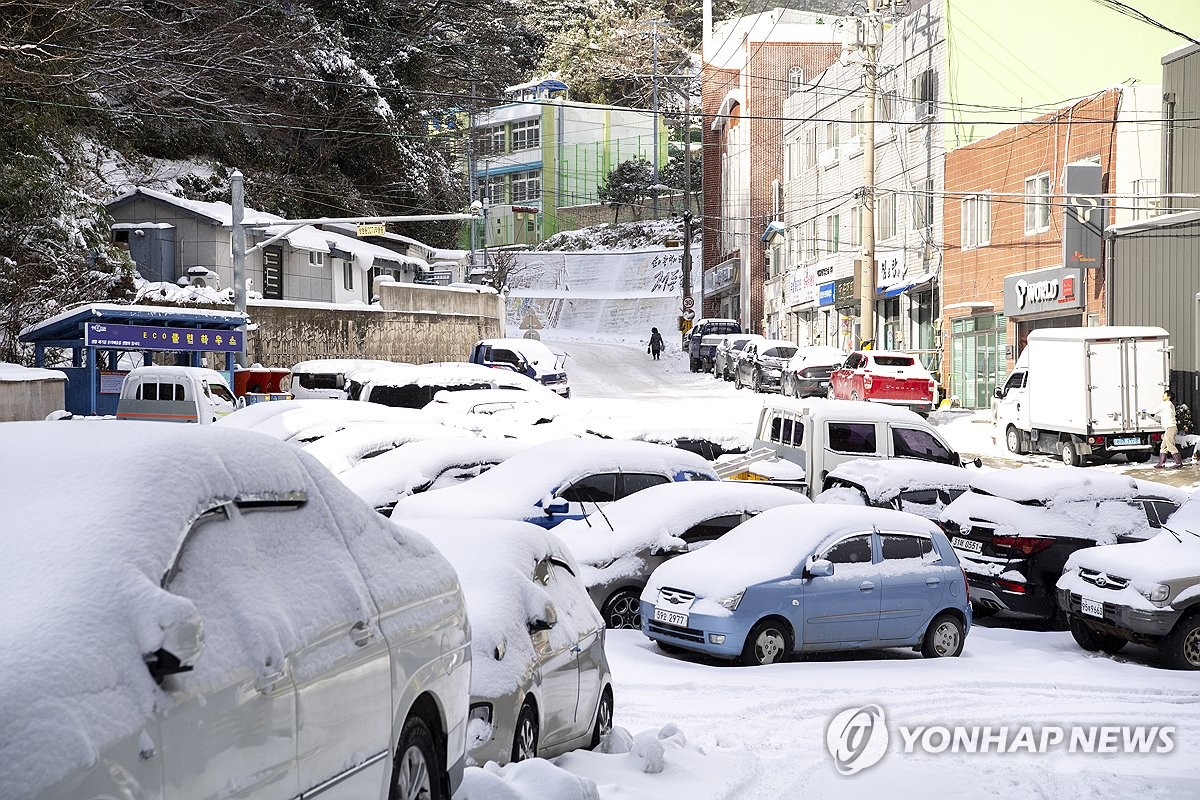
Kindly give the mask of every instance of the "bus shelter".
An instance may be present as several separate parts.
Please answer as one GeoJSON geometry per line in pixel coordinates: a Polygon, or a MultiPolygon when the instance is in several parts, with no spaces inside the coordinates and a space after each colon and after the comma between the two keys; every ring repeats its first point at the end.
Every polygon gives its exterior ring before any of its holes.
{"type": "Polygon", "coordinates": [[[163,364],[220,368],[219,360],[223,359],[231,387],[235,354],[243,352],[246,315],[240,312],[139,305],[87,304],[67,311],[24,329],[19,340],[35,345],[35,365],[45,367],[48,350],[70,351],[70,366],[53,366],[68,376],[65,398],[66,410],[79,415],[115,415],[123,378],[133,366],[163,364]]]}

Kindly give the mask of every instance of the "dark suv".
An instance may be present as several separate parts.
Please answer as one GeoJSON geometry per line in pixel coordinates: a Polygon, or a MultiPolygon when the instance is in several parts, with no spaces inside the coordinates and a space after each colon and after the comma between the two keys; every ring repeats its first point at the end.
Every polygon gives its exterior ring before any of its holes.
{"type": "Polygon", "coordinates": [[[700,319],[689,333],[689,356],[690,372],[712,371],[717,344],[721,336],[742,333],[741,325],[735,320],[729,319],[700,319]]]}

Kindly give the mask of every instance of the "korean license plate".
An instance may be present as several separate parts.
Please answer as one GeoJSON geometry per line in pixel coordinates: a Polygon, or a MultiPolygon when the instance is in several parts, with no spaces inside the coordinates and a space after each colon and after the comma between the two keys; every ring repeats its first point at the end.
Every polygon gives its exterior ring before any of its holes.
{"type": "Polygon", "coordinates": [[[653,616],[655,621],[660,622],[679,627],[687,627],[689,618],[688,614],[671,611],[661,608],[655,607],[653,616]]]}
{"type": "Polygon", "coordinates": [[[960,537],[953,537],[951,543],[953,548],[964,550],[975,553],[981,553],[983,545],[982,542],[972,540],[960,537]]]}
{"type": "Polygon", "coordinates": [[[1119,437],[1112,440],[1113,446],[1135,446],[1141,444],[1141,441],[1139,437],[1119,437]]]}
{"type": "Polygon", "coordinates": [[[1081,598],[1081,612],[1085,615],[1103,619],[1104,615],[1103,602],[1093,600],[1086,598],[1081,598]]]}

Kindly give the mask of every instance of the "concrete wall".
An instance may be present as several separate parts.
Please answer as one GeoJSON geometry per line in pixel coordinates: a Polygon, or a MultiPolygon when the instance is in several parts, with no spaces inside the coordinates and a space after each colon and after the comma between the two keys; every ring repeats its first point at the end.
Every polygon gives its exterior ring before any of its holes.
{"type": "Polygon", "coordinates": [[[65,407],[64,393],[66,381],[59,379],[15,381],[0,381],[0,422],[27,420],[42,420],[50,413],[65,407]]]}

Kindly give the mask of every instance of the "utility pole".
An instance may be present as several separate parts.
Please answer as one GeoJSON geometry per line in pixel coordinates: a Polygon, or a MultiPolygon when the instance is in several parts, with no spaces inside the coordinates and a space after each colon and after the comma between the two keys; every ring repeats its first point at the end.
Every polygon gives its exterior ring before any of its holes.
{"type": "MultiPolygon", "coordinates": [[[[469,194],[469,204],[479,199],[478,194],[478,182],[475,174],[474,153],[473,143],[476,135],[475,124],[475,106],[477,94],[476,81],[472,80],[471,85],[471,103],[470,107],[466,148],[469,194]]],[[[472,221],[470,227],[470,240],[471,250],[469,262],[471,267],[475,267],[475,255],[477,247],[477,237],[478,233],[476,222],[472,221]]]]}
{"type": "MultiPolygon", "coordinates": [[[[245,199],[244,194],[244,176],[238,169],[231,174],[231,190],[232,260],[235,310],[246,315],[247,308],[246,275],[245,271],[246,251],[246,237],[244,223],[245,199]]],[[[234,356],[239,366],[245,366],[245,341],[246,325],[240,327],[242,335],[243,349],[234,356]]]]}
{"type": "Polygon", "coordinates": [[[877,83],[878,50],[881,28],[877,11],[878,0],[866,0],[867,8],[866,20],[863,32],[863,43],[865,83],[863,150],[864,186],[862,196],[861,231],[862,253],[859,281],[861,313],[860,346],[873,348],[875,336],[875,306],[876,284],[874,211],[875,207],[875,139],[874,126],[877,83]]]}
{"type": "Polygon", "coordinates": [[[659,166],[658,82],[658,45],[659,41],[658,32],[658,20],[654,20],[652,32],[652,86],[653,164],[652,199],[654,219],[658,220],[659,204],[658,206],[659,166]]]}

